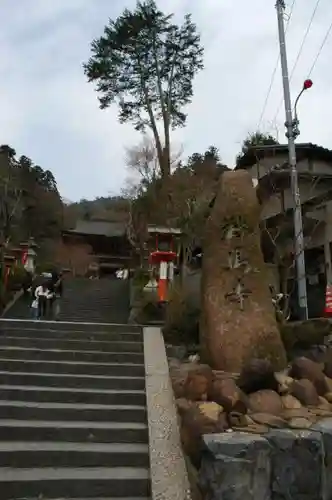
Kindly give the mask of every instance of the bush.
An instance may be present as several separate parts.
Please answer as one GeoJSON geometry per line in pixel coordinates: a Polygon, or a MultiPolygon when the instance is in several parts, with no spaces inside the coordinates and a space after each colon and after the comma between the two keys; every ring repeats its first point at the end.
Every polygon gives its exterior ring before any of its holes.
{"type": "Polygon", "coordinates": [[[13,291],[7,290],[5,291],[1,291],[0,294],[0,312],[2,312],[10,301],[13,299],[14,295],[13,291]]]}
{"type": "Polygon", "coordinates": [[[286,349],[287,353],[291,353],[293,349],[300,348],[309,348],[314,345],[324,344],[324,339],[332,334],[332,326],[329,319],[325,318],[317,318],[315,319],[311,319],[304,321],[291,322],[280,325],[281,336],[286,349]]]}
{"type": "Polygon", "coordinates": [[[199,344],[199,332],[200,310],[192,304],[184,294],[181,284],[175,281],[170,293],[169,302],[166,309],[166,314],[163,332],[166,343],[175,344],[175,345],[184,344],[186,345],[199,344]]]}
{"type": "Polygon", "coordinates": [[[27,275],[26,271],[22,265],[19,265],[12,268],[8,277],[7,286],[8,290],[17,291],[21,289],[27,275]]]}
{"type": "Polygon", "coordinates": [[[133,280],[133,286],[143,289],[144,287],[148,282],[150,278],[149,270],[141,268],[138,268],[134,270],[132,282],[133,280]]]}

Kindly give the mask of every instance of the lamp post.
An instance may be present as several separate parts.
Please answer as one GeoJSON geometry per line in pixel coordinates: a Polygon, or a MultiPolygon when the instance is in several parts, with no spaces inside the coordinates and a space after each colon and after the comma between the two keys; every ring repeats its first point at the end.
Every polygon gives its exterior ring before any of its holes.
{"type": "Polygon", "coordinates": [[[303,84],[302,90],[301,91],[298,95],[295,101],[294,110],[293,131],[294,138],[298,137],[300,133],[299,128],[299,122],[298,118],[297,109],[298,102],[300,98],[304,92],[305,91],[309,89],[313,86],[313,83],[311,79],[306,79],[303,84]]]}
{"type": "MultiPolygon", "coordinates": [[[[302,212],[298,180],[296,156],[295,139],[299,134],[297,112],[295,108],[295,119],[293,119],[290,90],[285,35],[284,17],[285,9],[285,0],[277,0],[276,4],[280,52],[280,58],[282,75],[284,100],[286,120],[285,124],[286,130],[286,136],[288,140],[288,151],[292,192],[294,203],[294,244],[297,278],[297,289],[300,320],[308,320],[308,310],[305,263],[302,212]]],[[[304,90],[312,86],[311,80],[306,80],[301,92],[296,100],[295,107],[296,108],[298,101],[304,90]]]]}

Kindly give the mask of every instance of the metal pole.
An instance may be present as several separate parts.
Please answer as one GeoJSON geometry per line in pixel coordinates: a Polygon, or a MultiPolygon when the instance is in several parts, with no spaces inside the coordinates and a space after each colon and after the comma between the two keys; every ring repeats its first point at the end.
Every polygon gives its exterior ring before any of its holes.
{"type": "Polygon", "coordinates": [[[278,25],[280,52],[280,56],[283,85],[284,100],[286,120],[285,124],[286,128],[286,136],[288,139],[288,148],[291,182],[291,186],[294,203],[294,241],[297,276],[297,288],[300,319],[304,320],[308,319],[307,293],[306,282],[303,229],[302,214],[297,172],[294,125],[292,114],[292,110],[289,81],[285,37],[284,18],[285,4],[284,0],[277,0],[276,6],[278,17],[278,25]]]}

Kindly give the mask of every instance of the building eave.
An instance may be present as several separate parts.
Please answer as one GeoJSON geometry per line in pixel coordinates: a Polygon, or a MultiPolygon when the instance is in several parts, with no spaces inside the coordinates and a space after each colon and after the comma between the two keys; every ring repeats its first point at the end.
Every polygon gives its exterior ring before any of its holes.
{"type": "MultiPolygon", "coordinates": [[[[264,158],[269,157],[276,157],[287,154],[288,150],[288,144],[276,144],[274,145],[259,145],[250,147],[246,153],[240,158],[235,169],[246,169],[251,167],[264,158]]],[[[304,159],[313,159],[323,161],[331,165],[332,169],[332,150],[323,147],[312,143],[297,143],[296,146],[297,159],[300,161],[304,159]]]]}

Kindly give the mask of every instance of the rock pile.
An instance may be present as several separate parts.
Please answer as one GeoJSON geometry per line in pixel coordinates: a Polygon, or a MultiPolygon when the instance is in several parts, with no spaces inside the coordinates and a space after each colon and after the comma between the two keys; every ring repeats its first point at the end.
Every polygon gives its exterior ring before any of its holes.
{"type": "Polygon", "coordinates": [[[239,375],[213,370],[207,365],[196,363],[181,363],[176,360],[170,360],[170,372],[180,420],[181,436],[184,450],[195,466],[199,467],[202,435],[206,434],[239,431],[260,434],[265,434],[272,428],[310,429],[320,418],[332,416],[332,379],[327,375],[332,375],[332,361],[318,363],[304,357],[300,357],[295,359],[285,371],[276,373],[268,361],[254,359],[247,368],[239,375]]]}

